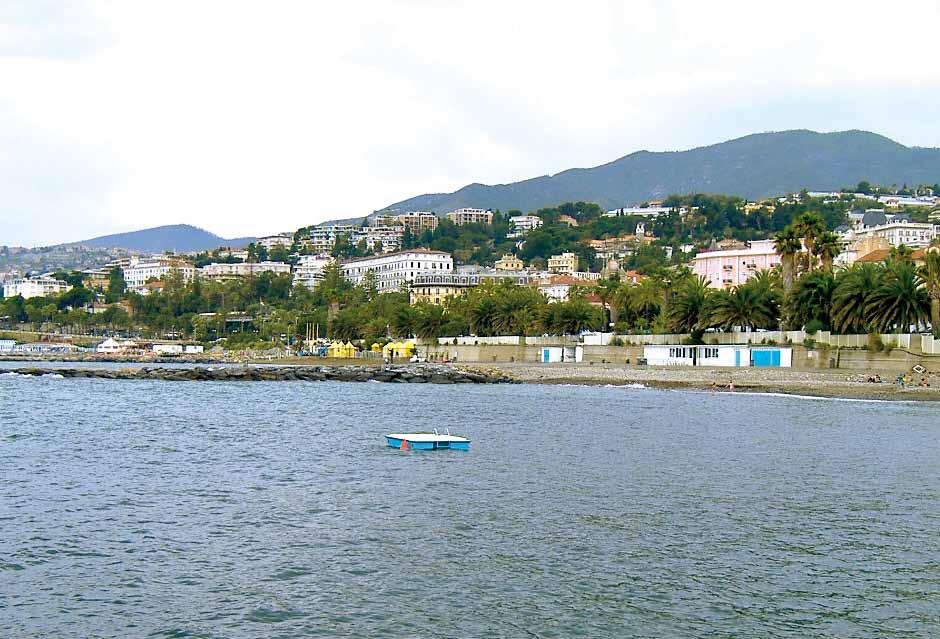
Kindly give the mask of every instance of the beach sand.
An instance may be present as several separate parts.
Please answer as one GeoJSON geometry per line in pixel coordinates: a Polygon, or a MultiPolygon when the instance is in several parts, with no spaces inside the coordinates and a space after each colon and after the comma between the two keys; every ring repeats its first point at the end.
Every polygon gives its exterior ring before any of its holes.
{"type": "Polygon", "coordinates": [[[520,382],[547,384],[618,385],[639,384],[649,387],[729,392],[729,383],[734,382],[734,392],[757,392],[857,399],[924,401],[940,401],[940,375],[929,375],[930,388],[917,387],[921,376],[910,378],[916,382],[903,388],[894,384],[894,378],[884,379],[881,384],[867,382],[868,373],[842,370],[800,370],[777,368],[646,367],[612,364],[573,364],[502,363],[490,365],[486,369],[496,369],[520,382]]]}

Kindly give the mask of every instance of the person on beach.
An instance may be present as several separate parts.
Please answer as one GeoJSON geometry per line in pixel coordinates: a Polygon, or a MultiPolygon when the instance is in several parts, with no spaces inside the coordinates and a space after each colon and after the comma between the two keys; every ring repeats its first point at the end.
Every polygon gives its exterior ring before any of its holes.
{"type": "Polygon", "coordinates": [[[728,390],[733,392],[734,390],[734,384],[733,380],[729,380],[728,389],[728,390]]]}
{"type": "Polygon", "coordinates": [[[926,376],[923,376],[920,383],[920,386],[924,388],[929,388],[929,382],[926,376]]]}
{"type": "Polygon", "coordinates": [[[712,381],[711,386],[711,392],[714,393],[717,391],[717,383],[716,381],[712,381]]]}

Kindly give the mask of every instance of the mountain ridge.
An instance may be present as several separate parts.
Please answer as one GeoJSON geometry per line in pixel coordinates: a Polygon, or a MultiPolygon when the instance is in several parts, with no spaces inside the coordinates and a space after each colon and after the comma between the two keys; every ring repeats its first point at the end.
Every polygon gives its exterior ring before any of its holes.
{"type": "Polygon", "coordinates": [[[933,183],[940,180],[940,149],[904,145],[882,135],[857,129],[827,133],[798,129],[750,134],[739,138],[679,151],[635,151],[609,162],[592,167],[578,167],[510,183],[488,185],[475,182],[450,193],[422,194],[387,206],[384,210],[430,210],[440,214],[465,206],[506,210],[517,209],[526,212],[568,201],[594,201],[607,208],[617,208],[678,193],[704,192],[732,194],[754,199],[776,196],[806,188],[831,190],[854,185],[863,180],[878,184],[933,183]]]}
{"type": "Polygon", "coordinates": [[[175,224],[101,236],[80,241],[67,243],[61,246],[82,246],[96,248],[119,248],[140,252],[161,253],[168,250],[183,252],[209,250],[223,246],[235,248],[243,247],[257,239],[252,237],[226,239],[198,227],[187,224],[175,224]]]}

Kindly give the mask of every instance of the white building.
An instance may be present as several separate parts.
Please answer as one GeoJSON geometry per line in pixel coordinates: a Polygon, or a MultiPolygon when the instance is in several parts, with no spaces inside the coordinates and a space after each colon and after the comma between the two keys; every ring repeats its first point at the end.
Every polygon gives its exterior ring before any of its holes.
{"type": "Polygon", "coordinates": [[[424,249],[412,249],[399,252],[351,260],[343,263],[340,268],[343,276],[355,285],[360,285],[368,272],[373,271],[376,277],[377,287],[380,293],[395,292],[412,283],[418,275],[430,275],[453,272],[454,268],[452,255],[444,252],[424,249]]]}
{"type": "Polygon", "coordinates": [[[608,211],[602,215],[606,217],[641,216],[644,217],[655,218],[661,215],[666,214],[674,209],[662,206],[650,206],[648,207],[625,207],[608,211]]]}
{"type": "Polygon", "coordinates": [[[323,272],[326,266],[334,262],[334,258],[328,255],[321,254],[319,255],[304,255],[299,257],[298,261],[293,270],[293,284],[305,286],[310,289],[314,289],[323,279],[323,272]]]}
{"type": "Polygon", "coordinates": [[[128,290],[138,293],[145,294],[145,286],[147,282],[152,280],[161,281],[171,273],[178,273],[184,282],[192,281],[195,277],[196,269],[192,263],[173,256],[153,256],[149,258],[132,258],[129,266],[124,269],[124,277],[128,290]]]}
{"type": "Polygon", "coordinates": [[[741,345],[690,346],[686,345],[645,345],[644,350],[644,357],[649,365],[664,366],[704,366],[727,367],[792,367],[792,349],[785,347],[760,347],[741,345]]]}
{"type": "Polygon", "coordinates": [[[138,347],[137,343],[129,340],[118,340],[114,338],[108,338],[95,347],[95,352],[103,354],[120,354],[137,349],[138,347]]]}
{"type": "Polygon", "coordinates": [[[937,228],[934,224],[925,223],[899,222],[889,222],[883,225],[866,228],[864,233],[883,238],[890,244],[896,247],[902,245],[914,248],[926,247],[937,235],[937,228]]]}
{"type": "Polygon", "coordinates": [[[278,247],[285,248],[290,248],[293,242],[293,235],[288,233],[284,233],[275,235],[258,238],[256,241],[256,246],[262,246],[269,251],[278,247]]]}
{"type": "Polygon", "coordinates": [[[592,281],[576,278],[569,275],[557,275],[543,280],[537,284],[538,290],[547,298],[550,303],[568,301],[572,288],[579,287],[583,289],[587,289],[593,285],[592,281]]]}
{"type": "Polygon", "coordinates": [[[59,294],[68,291],[73,287],[64,281],[55,279],[50,277],[39,277],[37,278],[30,278],[14,279],[4,282],[3,287],[3,298],[9,298],[19,295],[26,299],[36,297],[44,297],[59,294]]]}
{"type": "Polygon", "coordinates": [[[738,286],[760,271],[770,269],[780,263],[781,259],[776,252],[773,240],[752,241],[749,246],[745,248],[701,252],[693,258],[692,269],[697,276],[704,276],[710,286],[717,289],[738,286]]]}
{"type": "Polygon", "coordinates": [[[492,224],[493,213],[489,210],[473,208],[459,208],[447,214],[447,218],[453,222],[458,226],[469,224],[479,224],[488,225],[492,224]]]}
{"type": "Polygon", "coordinates": [[[539,216],[529,215],[523,215],[519,216],[514,216],[509,219],[513,227],[513,237],[520,237],[537,228],[539,228],[543,225],[543,221],[539,216]]]}
{"type": "Polygon", "coordinates": [[[367,249],[374,251],[386,253],[399,251],[402,247],[402,243],[404,234],[404,227],[399,225],[391,226],[369,226],[361,228],[351,239],[354,244],[358,244],[360,240],[365,240],[367,249]]]}
{"type": "Polygon", "coordinates": [[[277,274],[288,274],[292,271],[289,263],[264,261],[255,263],[212,263],[199,269],[200,276],[206,279],[220,281],[259,275],[266,272],[277,274]]]}
{"type": "Polygon", "coordinates": [[[370,219],[370,225],[377,226],[399,226],[409,229],[412,235],[419,235],[426,230],[433,231],[436,229],[439,223],[439,218],[435,213],[427,211],[414,211],[401,214],[379,214],[370,219]]]}
{"type": "Polygon", "coordinates": [[[183,345],[179,344],[152,344],[152,352],[161,355],[179,355],[183,353],[183,345]]]}

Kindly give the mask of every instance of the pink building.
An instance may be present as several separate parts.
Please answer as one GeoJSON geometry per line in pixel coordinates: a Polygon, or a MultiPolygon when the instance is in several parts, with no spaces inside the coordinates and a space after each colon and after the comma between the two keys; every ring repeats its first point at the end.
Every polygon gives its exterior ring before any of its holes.
{"type": "Polygon", "coordinates": [[[760,271],[772,268],[781,262],[780,256],[775,252],[773,240],[761,240],[751,242],[748,248],[700,252],[694,257],[692,269],[695,274],[705,277],[710,287],[718,289],[738,286],[760,271]]]}

